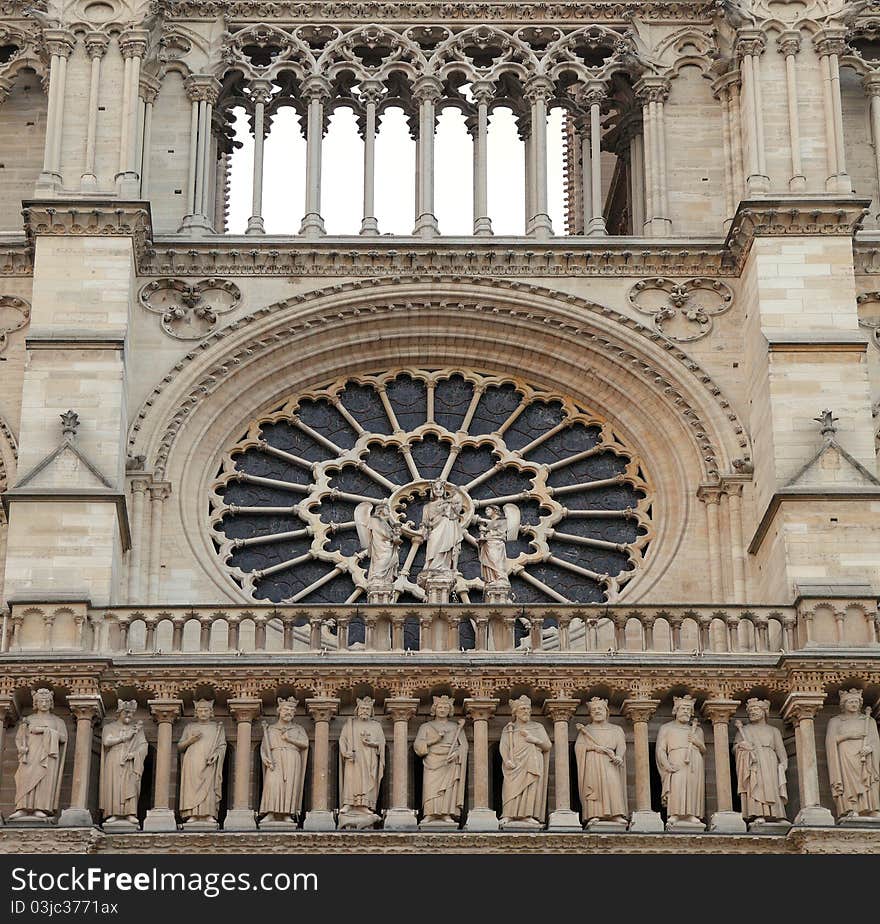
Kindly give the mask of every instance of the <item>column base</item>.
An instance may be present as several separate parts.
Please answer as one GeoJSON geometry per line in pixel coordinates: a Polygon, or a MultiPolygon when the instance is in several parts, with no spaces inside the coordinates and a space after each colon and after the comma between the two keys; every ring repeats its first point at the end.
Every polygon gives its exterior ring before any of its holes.
{"type": "Polygon", "coordinates": [[[35,195],[55,195],[60,189],[62,182],[62,178],[60,174],[46,172],[42,172],[39,176],[35,185],[35,195]]]}
{"type": "Polygon", "coordinates": [[[300,234],[313,237],[322,236],[326,233],[324,222],[320,214],[316,213],[307,213],[304,217],[301,224],[300,234]]]}
{"type": "Polygon", "coordinates": [[[360,232],[361,235],[378,235],[379,233],[378,220],[374,217],[364,217],[362,221],[360,232]]]}
{"type": "Polygon", "coordinates": [[[260,216],[250,216],[247,227],[245,231],[246,235],[265,234],[264,219],[260,216]]]}
{"type": "Polygon", "coordinates": [[[549,819],[548,830],[555,831],[578,831],[583,830],[579,816],[575,811],[569,809],[567,810],[558,810],[551,813],[549,819]]]}
{"type": "Polygon", "coordinates": [[[120,198],[130,198],[135,199],[139,197],[139,177],[137,173],[128,171],[116,174],[115,179],[117,194],[120,198]]]}
{"type": "Polygon", "coordinates": [[[97,177],[93,174],[86,173],[81,176],[80,185],[82,191],[93,192],[97,190],[97,177]]]}
{"type": "Polygon", "coordinates": [[[303,831],[336,831],[336,824],[333,811],[323,810],[325,811],[310,811],[306,814],[303,825],[303,831]]]}
{"type": "Polygon", "coordinates": [[[589,833],[621,833],[626,832],[627,828],[626,822],[598,819],[594,819],[585,826],[585,830],[589,833]]]}
{"type": "Polygon", "coordinates": [[[786,834],[792,826],[791,823],[785,820],[771,820],[763,818],[756,818],[750,822],[748,827],[749,833],[755,834],[782,835],[786,834]]]}
{"type": "Polygon", "coordinates": [[[747,825],[741,813],[730,811],[714,812],[710,819],[708,830],[714,833],[747,833],[747,825]]]}
{"type": "Polygon", "coordinates": [[[140,826],[124,818],[117,818],[116,820],[104,822],[101,826],[102,830],[108,833],[132,833],[140,831],[140,826]]]}
{"type": "Polygon", "coordinates": [[[670,235],[673,227],[670,219],[659,217],[655,217],[645,222],[644,227],[647,236],[654,237],[661,237],[670,235]]]}
{"type": "Polygon", "coordinates": [[[653,811],[635,811],[632,815],[629,828],[629,832],[650,833],[660,833],[664,831],[664,826],[660,814],[653,811]]]}
{"type": "Polygon", "coordinates": [[[181,232],[187,232],[196,234],[209,233],[213,233],[214,230],[206,216],[197,213],[184,216],[178,231],[181,232]]]}
{"type": "Polygon", "coordinates": [[[546,213],[533,216],[528,223],[526,231],[527,235],[533,237],[541,239],[552,237],[553,235],[552,223],[549,216],[546,213]]]}
{"type": "Polygon", "coordinates": [[[843,173],[830,176],[826,179],[825,186],[826,192],[830,192],[847,194],[852,192],[852,186],[849,174],[843,173]]]}
{"type": "Polygon", "coordinates": [[[747,177],[746,184],[748,196],[760,195],[764,195],[768,193],[770,189],[770,177],[763,175],[755,174],[747,177]]]}
{"type": "Polygon", "coordinates": [[[386,812],[382,826],[384,830],[414,830],[418,828],[418,823],[415,811],[411,809],[401,808],[392,808],[386,812]]]}
{"type": "Polygon", "coordinates": [[[257,831],[256,815],[254,811],[249,809],[232,809],[227,812],[223,825],[223,830],[228,831],[257,831]]]}
{"type": "Polygon", "coordinates": [[[469,811],[465,825],[463,830],[478,832],[493,832],[499,830],[499,821],[495,812],[488,808],[474,808],[469,811]]]}
{"type": "Polygon", "coordinates": [[[474,236],[492,236],[493,232],[491,220],[488,216],[475,219],[473,231],[474,236]]]}
{"type": "Polygon", "coordinates": [[[63,810],[58,820],[58,827],[91,827],[94,823],[91,813],[88,809],[76,807],[70,807],[63,810]]]}
{"type": "Polygon", "coordinates": [[[416,220],[413,233],[415,236],[428,237],[434,237],[439,236],[439,228],[436,216],[431,213],[422,213],[416,220]]]}
{"type": "Polygon", "coordinates": [[[590,219],[586,233],[589,236],[602,236],[607,235],[607,230],[604,217],[595,217],[590,219]]]}
{"type": "Polygon", "coordinates": [[[143,825],[144,832],[172,832],[177,830],[177,824],[174,812],[170,809],[166,808],[154,808],[147,811],[143,825]]]}
{"type": "Polygon", "coordinates": [[[789,183],[789,190],[793,192],[801,192],[805,190],[807,185],[805,176],[801,175],[797,175],[790,178],[789,183]]]}
{"type": "Polygon", "coordinates": [[[833,815],[827,808],[817,805],[803,808],[799,811],[794,823],[795,826],[834,826],[835,822],[833,815]]]}

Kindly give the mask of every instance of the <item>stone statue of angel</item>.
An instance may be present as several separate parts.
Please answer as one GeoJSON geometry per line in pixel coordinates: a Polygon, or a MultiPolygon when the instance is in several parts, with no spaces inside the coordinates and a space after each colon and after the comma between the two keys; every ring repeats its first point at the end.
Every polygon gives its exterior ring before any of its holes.
{"type": "Polygon", "coordinates": [[[369,502],[358,504],[353,513],[361,546],[367,553],[369,558],[368,581],[371,585],[393,584],[397,576],[399,568],[399,547],[401,543],[401,525],[394,517],[387,501],[382,501],[374,505],[369,502]]]}
{"type": "Polygon", "coordinates": [[[474,517],[478,529],[477,544],[482,580],[486,584],[508,583],[507,542],[515,540],[518,536],[521,520],[519,508],[514,504],[508,503],[501,507],[493,504],[486,507],[486,517],[474,517]]]}

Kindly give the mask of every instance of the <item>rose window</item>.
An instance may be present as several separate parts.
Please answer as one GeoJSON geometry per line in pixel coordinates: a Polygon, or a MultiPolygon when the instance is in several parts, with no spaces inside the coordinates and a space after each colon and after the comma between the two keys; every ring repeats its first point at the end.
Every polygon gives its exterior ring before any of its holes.
{"type": "Polygon", "coordinates": [[[599,603],[615,600],[643,562],[650,534],[651,492],[639,462],[606,424],[568,398],[511,379],[471,372],[406,370],[339,380],[321,389],[298,395],[273,412],[253,421],[244,437],[229,450],[211,489],[211,526],[214,543],[229,574],[250,600],[279,603],[367,603],[374,584],[363,524],[385,501],[391,565],[384,568],[386,603],[413,603],[426,600],[426,548],[432,547],[424,509],[436,495],[453,503],[459,542],[446,563],[451,602],[483,603],[486,571],[481,567],[481,543],[492,508],[504,512],[506,530],[494,547],[506,569],[508,599],[517,603],[599,603]]]}

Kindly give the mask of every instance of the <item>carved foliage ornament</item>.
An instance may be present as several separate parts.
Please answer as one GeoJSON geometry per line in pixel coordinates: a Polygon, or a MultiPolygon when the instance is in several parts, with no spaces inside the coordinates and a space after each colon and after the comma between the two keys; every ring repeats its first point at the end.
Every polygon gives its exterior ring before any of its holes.
{"type": "Polygon", "coordinates": [[[145,285],[141,290],[139,296],[140,303],[150,312],[160,315],[162,328],[169,336],[182,340],[198,340],[211,333],[217,325],[218,316],[234,310],[241,303],[241,292],[233,282],[211,277],[191,284],[179,279],[159,279],[145,285]]]}
{"type": "MultiPolygon", "coordinates": [[[[358,537],[355,511],[359,504],[386,502],[398,524],[419,524],[434,479],[444,479],[460,499],[465,518],[454,592],[463,603],[481,600],[483,587],[477,551],[478,520],[492,503],[517,505],[519,516],[518,536],[507,544],[509,582],[517,602],[612,602],[641,565],[651,532],[651,492],[638,462],[607,425],[566,398],[509,379],[460,370],[402,370],[341,380],[290,400],[275,412],[252,422],[245,436],[227,454],[210,494],[212,539],[230,576],[254,601],[349,603],[365,598],[369,568],[358,537]]],[[[425,565],[425,543],[405,529],[392,601],[411,602],[425,598],[415,579],[425,565]]]]}
{"type": "Polygon", "coordinates": [[[627,296],[629,304],[638,311],[653,318],[653,326],[660,333],[679,342],[691,342],[702,338],[711,332],[714,318],[726,312],[733,304],[733,292],[727,284],[717,279],[692,278],[678,281],[662,277],[640,280],[631,287],[627,296]]]}
{"type": "Polygon", "coordinates": [[[858,295],[857,299],[858,307],[858,325],[869,332],[870,342],[875,348],[880,349],[880,292],[869,292],[858,295]]]}
{"type": "Polygon", "coordinates": [[[8,343],[9,334],[22,329],[27,325],[30,317],[30,306],[28,302],[16,296],[0,295],[0,355],[4,351],[8,343]]]}

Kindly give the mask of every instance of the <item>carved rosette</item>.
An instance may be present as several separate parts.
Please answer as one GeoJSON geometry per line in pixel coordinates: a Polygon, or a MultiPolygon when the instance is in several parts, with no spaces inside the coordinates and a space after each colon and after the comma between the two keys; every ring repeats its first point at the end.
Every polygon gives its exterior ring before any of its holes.
{"type": "Polygon", "coordinates": [[[30,317],[30,304],[23,299],[8,295],[0,295],[0,355],[4,352],[8,343],[8,338],[11,333],[21,330],[28,325],[30,317]]]}
{"type": "MultiPolygon", "coordinates": [[[[256,601],[345,603],[365,598],[368,564],[357,537],[354,508],[360,503],[387,500],[397,521],[418,527],[434,479],[445,479],[462,499],[465,529],[454,592],[461,602],[476,602],[484,595],[477,552],[477,521],[489,504],[516,504],[522,522],[518,537],[507,544],[511,589],[518,602],[601,602],[614,599],[641,566],[651,535],[651,490],[639,462],[605,423],[567,398],[512,379],[467,371],[409,369],[337,380],[326,387],[297,396],[275,411],[252,422],[245,436],[226,455],[210,493],[212,538],[227,572],[248,598],[256,601]]],[[[391,602],[423,600],[425,592],[416,581],[425,559],[425,544],[408,531],[399,551],[400,570],[391,602]]]]}
{"type": "Polygon", "coordinates": [[[233,282],[211,277],[191,284],[179,279],[156,279],[141,288],[138,299],[145,309],[160,316],[162,329],[170,336],[180,340],[199,340],[211,333],[217,326],[219,316],[233,311],[241,303],[241,292],[233,282]]]}
{"type": "Polygon", "coordinates": [[[632,286],[627,295],[629,304],[639,312],[652,317],[654,328],[661,334],[679,342],[697,341],[711,332],[714,318],[728,311],[733,302],[733,292],[727,284],[717,279],[692,278],[678,281],[667,278],[658,277],[639,281],[632,286]]]}

